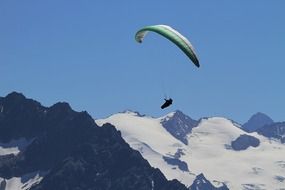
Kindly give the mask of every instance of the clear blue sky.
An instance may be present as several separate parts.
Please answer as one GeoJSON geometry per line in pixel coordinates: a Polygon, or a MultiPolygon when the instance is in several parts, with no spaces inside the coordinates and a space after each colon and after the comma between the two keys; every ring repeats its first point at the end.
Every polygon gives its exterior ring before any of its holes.
{"type": "Polygon", "coordinates": [[[285,89],[284,90],[285,74],[284,52],[285,48],[285,0],[245,0],[233,1],[223,0],[215,1],[211,0],[159,1],[137,1],[129,0],[119,1],[103,0],[99,1],[83,0],[51,0],[47,1],[39,0],[22,1],[6,0],[0,2],[0,96],[4,96],[12,91],[17,91],[41,102],[44,106],[49,106],[58,101],[68,101],[76,111],[86,110],[97,119],[127,109],[136,110],[146,115],[160,116],[178,109],[195,118],[206,116],[224,116],[243,123],[254,113],[259,111],[267,114],[277,121],[284,121],[285,89]],[[165,39],[153,33],[148,35],[142,45],[134,41],[134,33],[141,27],[155,24],[167,24],[178,30],[190,39],[195,48],[202,65],[198,70],[178,48],[165,39]],[[166,110],[160,110],[164,92],[174,99],[174,105],[166,110]]]}

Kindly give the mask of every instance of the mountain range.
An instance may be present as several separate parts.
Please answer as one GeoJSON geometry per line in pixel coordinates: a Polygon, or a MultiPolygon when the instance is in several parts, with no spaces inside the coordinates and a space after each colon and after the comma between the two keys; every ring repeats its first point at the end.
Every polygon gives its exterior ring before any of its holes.
{"type": "Polygon", "coordinates": [[[48,107],[43,106],[37,101],[27,98],[21,93],[13,92],[0,99],[0,190],[44,190],[48,189],[73,190],[96,190],[126,190],[130,189],[147,190],[215,190],[238,189],[250,190],[257,189],[281,189],[285,187],[285,161],[284,157],[285,149],[284,140],[285,126],[284,122],[275,122],[265,114],[259,113],[254,115],[243,125],[228,119],[220,117],[193,119],[179,110],[157,118],[130,111],[116,113],[107,118],[94,120],[86,111],[78,112],[72,110],[68,103],[60,102],[48,107]]]}
{"type": "Polygon", "coordinates": [[[201,118],[197,120],[193,119],[179,111],[173,112],[161,117],[156,118],[149,116],[145,116],[136,112],[130,111],[126,111],[121,113],[116,113],[105,119],[97,119],[96,123],[101,126],[105,123],[110,123],[116,127],[122,133],[122,137],[128,142],[133,149],[140,151],[144,158],[148,160],[151,165],[160,169],[168,179],[177,179],[187,186],[189,186],[198,181],[206,181],[208,186],[203,189],[241,189],[245,190],[258,189],[281,189],[285,187],[285,157],[285,147],[282,136],[284,133],[284,124],[279,122],[273,122],[269,123],[261,117],[270,118],[264,114],[258,114],[254,117],[250,118],[246,125],[241,125],[232,120],[220,117],[201,118]],[[255,121],[255,131],[249,132],[246,128],[253,118],[255,121]],[[202,175],[206,179],[198,180],[202,175]],[[256,121],[256,116],[260,117],[256,121]]]}
{"type": "Polygon", "coordinates": [[[0,167],[0,190],[22,190],[26,189],[37,190],[45,190],[49,189],[56,190],[128,190],[134,189],[143,190],[149,189],[158,190],[186,190],[187,188],[177,180],[167,180],[160,170],[152,167],[141,155],[138,151],[132,149],[123,139],[120,132],[116,130],[114,126],[107,124],[102,127],[98,127],[90,115],[86,112],[74,112],[68,104],[63,102],[57,103],[50,107],[44,107],[40,103],[26,97],[19,93],[14,92],[0,98],[0,140],[1,144],[0,167]]]}

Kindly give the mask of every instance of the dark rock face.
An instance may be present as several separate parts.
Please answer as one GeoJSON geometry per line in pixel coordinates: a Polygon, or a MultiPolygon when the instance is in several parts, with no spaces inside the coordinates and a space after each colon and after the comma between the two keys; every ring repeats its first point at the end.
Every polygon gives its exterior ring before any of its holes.
{"type": "Polygon", "coordinates": [[[18,139],[22,137],[27,137],[25,138],[30,139],[38,135],[42,131],[45,126],[41,123],[44,111],[47,109],[42,107],[39,103],[30,99],[26,99],[23,95],[19,93],[13,92],[5,97],[0,99],[0,103],[1,111],[0,116],[0,131],[1,129],[0,138],[0,142],[7,142],[13,139],[18,139]]]}
{"type": "Polygon", "coordinates": [[[250,146],[255,147],[259,146],[260,142],[259,139],[255,138],[255,137],[244,134],[242,135],[241,135],[235,140],[231,142],[231,146],[233,149],[234,150],[238,151],[245,150],[250,147],[250,146]]]}
{"type": "Polygon", "coordinates": [[[280,182],[281,182],[281,183],[285,181],[285,177],[281,176],[275,176],[275,179],[280,182]]]}
{"type": "Polygon", "coordinates": [[[188,164],[185,162],[179,159],[183,155],[185,155],[183,151],[183,149],[178,149],[174,155],[170,155],[169,153],[169,156],[163,156],[164,161],[170,165],[177,166],[178,166],[179,169],[186,172],[189,172],[188,164]]]}
{"type": "Polygon", "coordinates": [[[138,151],[134,151],[122,141],[120,134],[110,125],[106,125],[102,127],[103,133],[100,133],[100,137],[90,139],[84,143],[78,146],[62,161],[46,176],[40,184],[33,188],[33,190],[48,189],[61,189],[65,190],[72,189],[129,189],[151,189],[152,184],[157,185],[156,188],[168,189],[172,186],[179,189],[184,189],[186,188],[177,181],[168,182],[159,170],[150,169],[150,167],[146,160],[142,159],[138,151]],[[66,181],[65,183],[61,183],[61,181],[66,181]]]}
{"type": "Polygon", "coordinates": [[[164,128],[173,136],[179,140],[183,143],[187,145],[188,145],[187,136],[187,134],[191,133],[192,129],[198,125],[198,121],[194,120],[180,111],[176,111],[172,117],[168,117],[164,118],[161,122],[164,128]]]}
{"type": "Polygon", "coordinates": [[[11,140],[20,138],[33,139],[32,143],[17,155],[10,155],[0,156],[0,177],[7,179],[14,176],[22,176],[28,173],[39,171],[50,171],[40,183],[33,186],[31,190],[44,190],[48,189],[59,190],[129,190],[133,189],[144,190],[152,189],[159,190],[186,190],[187,188],[176,180],[168,181],[160,171],[151,167],[147,161],[143,159],[139,152],[133,150],[129,146],[122,138],[120,133],[112,126],[109,123],[102,127],[98,127],[90,116],[85,112],[74,112],[67,103],[58,103],[49,108],[41,106],[41,104],[30,99],[26,99],[22,94],[16,93],[12,93],[4,98],[0,98],[0,142],[7,142],[11,140]]]}
{"type": "Polygon", "coordinates": [[[266,125],[269,125],[273,123],[274,122],[270,117],[263,113],[258,112],[258,113],[255,114],[242,126],[245,131],[249,132],[253,132],[266,125]]]}
{"type": "Polygon", "coordinates": [[[0,186],[0,190],[5,190],[6,188],[6,184],[7,186],[6,180],[2,180],[4,181],[1,181],[0,186]]]}
{"type": "Polygon", "coordinates": [[[203,174],[199,174],[196,178],[193,183],[190,187],[190,190],[229,190],[227,186],[224,184],[220,187],[216,187],[211,184],[205,177],[203,174]]]}
{"type": "Polygon", "coordinates": [[[284,144],[285,142],[285,122],[277,122],[270,125],[266,125],[257,130],[258,133],[266,137],[271,138],[275,138],[280,140],[280,142],[284,144]]]}
{"type": "Polygon", "coordinates": [[[171,165],[178,166],[179,169],[183,171],[189,171],[187,163],[178,159],[179,158],[175,158],[164,156],[163,157],[164,161],[171,165]]]}

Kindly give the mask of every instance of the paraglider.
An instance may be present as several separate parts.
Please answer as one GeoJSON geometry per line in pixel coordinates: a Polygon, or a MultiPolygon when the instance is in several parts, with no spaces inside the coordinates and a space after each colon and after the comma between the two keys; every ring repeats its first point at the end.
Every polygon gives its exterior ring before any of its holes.
{"type": "Polygon", "coordinates": [[[151,25],[153,26],[148,26],[144,27],[137,32],[135,36],[135,38],[137,42],[142,43],[143,40],[146,35],[149,31],[155,32],[161,35],[169,40],[178,46],[188,57],[197,67],[200,67],[199,61],[197,57],[193,47],[189,40],[177,31],[171,27],[166,25],[151,25]]]}
{"type": "Polygon", "coordinates": [[[165,101],[163,105],[162,104],[161,109],[167,108],[168,107],[172,104],[173,100],[170,98],[168,99],[164,99],[165,101]]]}
{"type": "MultiPolygon", "coordinates": [[[[154,25],[150,26],[146,26],[136,32],[135,36],[135,40],[139,43],[142,43],[144,38],[149,31],[154,32],[166,38],[172,42],[184,52],[189,59],[193,62],[196,67],[200,67],[199,61],[197,57],[193,47],[189,40],[177,31],[171,27],[166,25],[154,25]]],[[[169,99],[164,99],[165,103],[161,106],[161,110],[162,109],[169,107],[172,103],[173,101],[170,97],[169,99]]]]}

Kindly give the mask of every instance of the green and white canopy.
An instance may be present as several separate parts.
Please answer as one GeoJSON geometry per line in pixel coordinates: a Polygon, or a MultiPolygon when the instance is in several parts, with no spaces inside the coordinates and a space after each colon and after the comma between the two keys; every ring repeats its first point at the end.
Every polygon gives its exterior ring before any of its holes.
{"type": "Polygon", "coordinates": [[[199,61],[194,50],[194,49],[189,40],[177,31],[171,27],[166,25],[154,25],[150,26],[147,26],[141,29],[136,33],[135,38],[137,42],[142,43],[143,40],[146,34],[150,31],[155,32],[163,36],[171,41],[177,45],[190,59],[197,67],[200,67],[199,61]]]}

